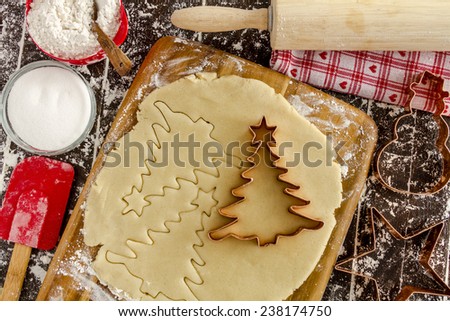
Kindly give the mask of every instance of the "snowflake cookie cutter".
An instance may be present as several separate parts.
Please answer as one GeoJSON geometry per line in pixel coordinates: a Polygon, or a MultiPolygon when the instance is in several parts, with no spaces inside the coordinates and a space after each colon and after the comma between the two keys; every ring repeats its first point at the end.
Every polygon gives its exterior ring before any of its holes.
{"type": "Polygon", "coordinates": [[[316,230],[321,228],[325,224],[321,221],[310,218],[300,213],[299,209],[306,206],[311,203],[294,194],[301,187],[294,184],[285,177],[289,169],[276,163],[280,160],[280,156],[275,153],[272,148],[276,147],[276,140],[274,136],[278,126],[268,126],[265,115],[263,116],[259,124],[249,127],[252,137],[251,145],[254,149],[253,153],[247,157],[247,162],[251,166],[241,173],[241,177],[247,182],[242,185],[232,190],[232,195],[238,198],[238,201],[219,209],[219,214],[225,217],[234,219],[233,221],[209,232],[208,235],[211,240],[216,241],[221,241],[229,237],[233,237],[243,241],[256,240],[258,247],[265,247],[277,243],[280,238],[298,235],[303,229],[316,230]],[[264,144],[266,144],[273,167],[281,173],[277,175],[277,180],[287,186],[283,190],[284,194],[297,200],[300,204],[291,205],[287,210],[290,214],[299,216],[312,226],[300,226],[291,232],[285,233],[279,232],[273,234],[271,241],[263,240],[259,234],[243,235],[232,232],[223,232],[239,222],[239,217],[232,214],[230,209],[247,200],[247,196],[241,194],[241,190],[253,183],[254,179],[247,175],[254,169],[256,164],[255,157],[264,144]],[[262,138],[260,134],[260,130],[266,131],[262,138]]]}
{"type": "MultiPolygon", "coordinates": [[[[433,289],[415,284],[409,284],[403,285],[403,274],[399,280],[400,285],[397,293],[393,293],[391,289],[385,290],[385,295],[395,295],[395,301],[406,301],[415,293],[420,294],[440,296],[450,296],[450,287],[439,274],[435,271],[430,262],[434,251],[440,239],[444,226],[444,221],[441,221],[431,226],[406,236],[397,231],[377,209],[372,207],[370,211],[371,236],[372,242],[371,249],[355,255],[349,258],[336,262],[335,269],[341,272],[347,273],[368,279],[374,283],[375,291],[375,300],[381,300],[382,296],[380,295],[385,285],[391,285],[392,282],[380,282],[381,275],[376,275],[377,273],[386,274],[390,272],[386,265],[393,265],[388,256],[386,260],[389,264],[383,264],[377,263],[377,267],[371,276],[355,270],[358,265],[355,261],[365,258],[376,252],[379,246],[375,221],[375,217],[391,236],[397,240],[403,242],[411,241],[422,236],[424,240],[424,245],[420,249],[416,263],[423,268],[424,272],[422,276],[428,277],[428,281],[433,283],[440,289],[433,289]],[[345,268],[344,265],[352,263],[351,268],[345,268]]],[[[360,265],[366,267],[371,265],[365,261],[361,261],[360,265]]],[[[421,282],[420,275],[415,275],[414,279],[419,283],[421,282]]]]}
{"type": "Polygon", "coordinates": [[[418,80],[412,83],[409,87],[409,98],[405,107],[406,113],[397,118],[394,124],[393,131],[393,139],[389,141],[377,152],[373,168],[375,177],[380,181],[383,186],[395,192],[410,195],[429,195],[434,194],[442,190],[450,180],[450,151],[447,145],[447,141],[449,137],[449,128],[443,116],[445,109],[445,103],[444,99],[450,96],[449,92],[444,90],[444,79],[428,71],[424,71],[419,75],[418,80]],[[399,126],[403,119],[410,117],[413,113],[412,104],[417,94],[415,87],[426,82],[431,80],[431,85],[436,89],[435,110],[432,116],[438,127],[438,136],[435,142],[435,145],[442,156],[442,173],[439,181],[430,188],[423,191],[412,191],[395,187],[385,178],[380,170],[382,168],[381,159],[383,155],[391,145],[399,140],[399,136],[398,132],[399,126]]]}

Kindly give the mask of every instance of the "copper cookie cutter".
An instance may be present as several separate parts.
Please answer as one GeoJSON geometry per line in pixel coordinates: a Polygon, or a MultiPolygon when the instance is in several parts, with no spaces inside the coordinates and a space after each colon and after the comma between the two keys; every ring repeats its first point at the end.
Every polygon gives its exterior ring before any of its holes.
{"type": "Polygon", "coordinates": [[[301,208],[308,205],[310,202],[301,198],[294,194],[294,193],[301,188],[283,177],[288,173],[288,169],[277,164],[280,156],[273,152],[272,147],[276,147],[276,141],[274,137],[277,127],[268,125],[264,115],[259,124],[254,126],[249,126],[252,137],[251,145],[254,149],[251,155],[247,157],[247,161],[251,166],[241,173],[241,177],[247,182],[232,190],[231,194],[239,199],[235,202],[218,210],[223,217],[235,219],[233,221],[209,232],[208,234],[209,238],[215,241],[221,241],[229,237],[233,237],[239,240],[247,241],[250,240],[256,240],[258,246],[267,246],[271,244],[276,244],[281,237],[295,236],[305,229],[316,230],[321,228],[324,224],[323,222],[309,218],[298,211],[301,208]],[[296,199],[302,204],[291,205],[287,210],[290,214],[299,216],[316,224],[310,227],[306,226],[301,226],[291,233],[275,233],[272,241],[261,241],[259,234],[246,235],[242,235],[232,232],[225,233],[217,237],[212,234],[219,234],[231,226],[239,222],[239,217],[231,213],[230,209],[236,205],[245,201],[247,198],[241,190],[253,183],[254,179],[248,175],[256,166],[255,156],[265,143],[274,169],[279,170],[280,174],[276,177],[278,181],[286,184],[283,193],[296,199]],[[265,131],[262,138],[259,132],[261,129],[265,131]]]}
{"type": "Polygon", "coordinates": [[[450,96],[449,92],[444,90],[444,79],[428,71],[425,71],[419,75],[419,79],[411,84],[409,88],[409,99],[405,107],[406,114],[398,117],[394,124],[394,135],[393,139],[383,146],[379,151],[376,156],[374,164],[374,175],[384,186],[393,191],[400,193],[411,195],[427,195],[434,194],[440,191],[446,186],[450,179],[450,151],[446,144],[449,137],[449,128],[443,116],[445,109],[445,103],[444,99],[450,96]],[[435,145],[442,156],[442,174],[438,182],[432,187],[425,191],[413,192],[394,187],[385,179],[380,171],[381,163],[381,157],[389,146],[399,140],[398,130],[400,122],[407,117],[409,117],[413,114],[412,103],[417,94],[414,88],[418,85],[427,81],[427,80],[431,81],[431,85],[436,89],[436,96],[435,111],[433,117],[439,128],[439,133],[435,145]]]}
{"type": "MultiPolygon", "coordinates": [[[[378,249],[377,231],[374,219],[376,215],[381,223],[396,240],[405,241],[411,240],[425,233],[429,233],[424,240],[424,246],[420,249],[417,262],[422,266],[429,278],[433,280],[441,289],[431,289],[412,284],[403,285],[394,299],[398,301],[407,300],[411,295],[415,293],[445,296],[450,296],[450,287],[447,285],[442,277],[438,275],[431,265],[430,261],[436,246],[439,241],[444,226],[444,222],[442,221],[410,235],[405,236],[398,232],[376,208],[371,208],[370,213],[372,241],[372,249],[343,260],[336,263],[335,268],[336,270],[369,279],[374,283],[375,289],[375,299],[380,301],[380,281],[373,275],[371,276],[354,270],[353,268],[347,269],[342,266],[348,263],[360,259],[373,253],[378,249]]],[[[382,266],[380,269],[384,269],[382,266]]]]}

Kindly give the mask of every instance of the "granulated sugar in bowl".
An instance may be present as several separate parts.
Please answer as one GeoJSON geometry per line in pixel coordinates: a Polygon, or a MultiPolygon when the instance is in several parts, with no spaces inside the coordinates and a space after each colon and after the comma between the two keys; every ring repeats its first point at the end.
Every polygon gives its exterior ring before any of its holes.
{"type": "Polygon", "coordinates": [[[11,76],[2,93],[1,106],[2,126],[13,142],[23,149],[35,154],[46,155],[54,155],[66,152],[78,146],[88,135],[94,123],[96,112],[96,102],[94,94],[82,75],[62,63],[51,61],[42,61],[29,64],[22,68],[11,76]]]}
{"type": "MultiPolygon", "coordinates": [[[[27,22],[28,31],[35,44],[46,54],[54,59],[76,65],[90,64],[101,60],[106,56],[98,43],[96,35],[91,31],[94,0],[27,0],[26,6],[27,22]]],[[[95,0],[99,8],[97,22],[101,28],[117,45],[121,45],[127,37],[128,29],[128,19],[121,0],[95,0]]]]}

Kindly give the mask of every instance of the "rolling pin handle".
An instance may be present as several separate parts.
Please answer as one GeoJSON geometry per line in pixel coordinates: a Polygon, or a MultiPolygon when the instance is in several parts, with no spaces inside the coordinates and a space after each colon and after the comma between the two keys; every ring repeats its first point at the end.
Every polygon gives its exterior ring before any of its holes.
{"type": "Polygon", "coordinates": [[[272,32],[273,28],[273,15],[272,6],[269,6],[267,10],[267,30],[270,32],[272,32]]]}
{"type": "Polygon", "coordinates": [[[221,32],[252,28],[262,30],[268,30],[268,8],[249,10],[225,7],[205,6],[197,6],[178,10],[176,10],[171,17],[172,24],[180,28],[200,32],[221,32]]]}

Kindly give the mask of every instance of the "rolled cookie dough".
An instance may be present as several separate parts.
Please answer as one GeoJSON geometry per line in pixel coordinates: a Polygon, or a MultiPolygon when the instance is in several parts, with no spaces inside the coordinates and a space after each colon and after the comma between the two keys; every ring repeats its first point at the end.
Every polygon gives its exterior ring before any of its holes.
{"type": "Polygon", "coordinates": [[[285,98],[261,81],[233,76],[217,77],[213,74],[199,74],[185,78],[154,91],[142,102],[137,116],[138,122],[132,131],[119,140],[117,146],[107,158],[106,163],[116,161],[122,157],[122,162],[113,166],[105,166],[98,175],[88,197],[85,212],[85,243],[90,246],[101,246],[93,266],[101,281],[124,292],[133,299],[212,300],[281,300],[286,298],[303,283],[319,261],[335,224],[334,211],[340,205],[342,189],[340,167],[337,163],[327,164],[326,136],[307,120],[298,114],[285,98]],[[285,149],[281,159],[286,163],[292,161],[310,143],[323,148],[309,148],[308,159],[321,164],[317,166],[309,166],[302,161],[289,169],[290,178],[301,187],[297,195],[311,203],[302,210],[302,215],[324,222],[323,227],[317,230],[305,230],[294,236],[281,238],[277,244],[259,248],[254,241],[244,241],[233,238],[215,241],[208,238],[208,232],[231,221],[218,214],[217,210],[236,201],[230,191],[243,183],[240,175],[244,169],[238,166],[236,160],[246,160],[239,148],[229,148],[231,142],[245,143],[251,140],[249,126],[259,123],[263,115],[271,126],[277,126],[277,143],[289,142],[293,147],[285,149]],[[194,132],[196,142],[220,144],[228,155],[223,156],[219,165],[215,167],[200,164],[198,168],[176,166],[172,159],[164,168],[152,167],[152,162],[163,156],[164,141],[171,142],[177,133],[186,140],[194,132]],[[127,148],[126,141],[156,146],[156,152],[143,163],[137,148],[127,148]],[[127,152],[129,159],[126,167],[124,163],[127,152]]]}

